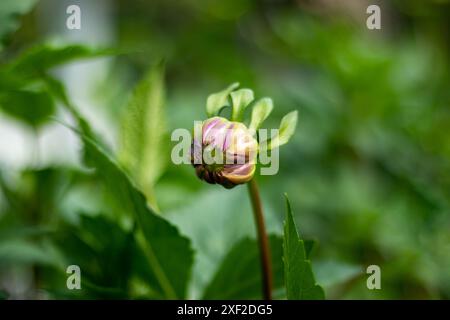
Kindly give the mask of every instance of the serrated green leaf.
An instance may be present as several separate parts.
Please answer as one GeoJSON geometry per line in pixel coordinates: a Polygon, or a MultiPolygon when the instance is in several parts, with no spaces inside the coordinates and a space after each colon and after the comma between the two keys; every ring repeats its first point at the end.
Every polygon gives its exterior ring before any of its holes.
{"type": "MultiPolygon", "coordinates": [[[[260,258],[257,240],[246,238],[236,244],[225,257],[215,274],[212,280],[205,290],[203,297],[205,299],[262,299],[261,292],[262,284],[260,258]]],[[[282,288],[283,284],[282,244],[282,238],[275,236],[270,236],[269,239],[271,251],[272,268],[273,276],[273,289],[282,288]]]]}
{"type": "Polygon", "coordinates": [[[322,288],[316,284],[310,261],[307,257],[304,242],[300,237],[295,226],[289,201],[286,195],[286,204],[287,208],[284,229],[283,256],[287,299],[292,300],[309,300],[324,299],[324,292],[322,288]]]}
{"type": "Polygon", "coordinates": [[[212,117],[218,115],[221,109],[224,107],[229,105],[228,98],[231,92],[236,89],[239,85],[239,83],[233,83],[225,89],[219,92],[215,93],[212,94],[208,96],[206,106],[206,110],[208,117],[212,117]]]}
{"type": "Polygon", "coordinates": [[[313,251],[316,245],[316,241],[307,239],[304,240],[304,244],[306,257],[308,259],[310,259],[312,251],[313,251]]]}
{"type": "Polygon", "coordinates": [[[269,148],[272,149],[276,148],[287,143],[294,134],[297,123],[298,116],[298,112],[296,110],[287,114],[282,118],[279,129],[278,134],[270,140],[269,148]]]}
{"type": "Polygon", "coordinates": [[[232,101],[232,108],[233,106],[232,115],[232,120],[235,121],[240,121],[246,108],[254,99],[254,94],[252,90],[248,89],[240,89],[235,91],[230,94],[232,101]]]}
{"type": "Polygon", "coordinates": [[[273,102],[271,98],[263,98],[259,100],[258,100],[253,107],[250,126],[249,127],[250,130],[257,130],[268,116],[269,116],[273,109],[273,102]]]}
{"type": "Polygon", "coordinates": [[[119,152],[119,160],[130,173],[151,204],[156,208],[156,201],[154,197],[154,184],[163,172],[165,166],[167,153],[164,137],[166,133],[166,119],[164,109],[164,67],[162,63],[152,68],[144,78],[137,86],[134,91],[130,101],[127,105],[123,119],[121,133],[121,146],[119,152]]]}
{"type": "Polygon", "coordinates": [[[177,228],[158,215],[149,207],[143,194],[135,187],[127,176],[104,152],[99,149],[95,143],[82,135],[85,154],[84,159],[87,164],[95,168],[99,179],[108,189],[118,208],[136,220],[138,226],[144,237],[143,248],[154,283],[148,284],[163,297],[172,299],[185,297],[187,285],[193,261],[193,253],[189,240],[180,234],[177,228]]]}

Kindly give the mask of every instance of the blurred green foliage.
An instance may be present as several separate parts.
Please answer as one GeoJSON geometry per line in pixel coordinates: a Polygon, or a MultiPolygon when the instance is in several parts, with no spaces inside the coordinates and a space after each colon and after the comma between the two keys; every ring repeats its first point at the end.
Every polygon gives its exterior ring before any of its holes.
{"type": "MultiPolygon", "coordinates": [[[[236,288],[234,298],[259,298],[257,273],[255,234],[249,203],[242,186],[229,191],[199,182],[190,166],[176,166],[169,161],[171,143],[166,134],[176,128],[192,128],[194,120],[203,120],[207,95],[236,81],[255,90],[255,96],[272,96],[275,107],[265,126],[277,128],[282,115],[296,109],[300,118],[290,144],[280,149],[280,170],[276,176],[259,176],[274,258],[281,256],[282,221],[285,215],[283,191],[289,194],[296,222],[306,239],[315,239],[311,254],[317,282],[325,288],[326,297],[370,299],[450,299],[450,144],[449,1],[372,1],[382,7],[382,30],[368,31],[365,26],[365,8],[360,1],[346,1],[347,5],[332,5],[330,1],[204,0],[110,1],[114,9],[116,39],[115,50],[93,49],[86,44],[53,45],[36,28],[41,2],[32,10],[33,1],[2,1],[0,5],[0,118],[27,124],[36,135],[66,112],[79,123],[74,132],[83,146],[84,162],[79,165],[33,165],[14,172],[5,164],[0,166],[0,298],[228,298],[226,289],[236,288]],[[88,124],[53,70],[73,60],[99,57],[116,52],[111,61],[108,76],[93,89],[98,109],[104,111],[120,139],[115,145],[108,145],[94,123],[88,124]],[[65,269],[70,264],[78,264],[82,271],[82,290],[67,290],[65,269]],[[374,264],[382,267],[382,290],[367,290],[365,267],[374,264]],[[151,94],[128,96],[140,78],[151,94]],[[140,136],[139,145],[123,147],[123,135],[140,136]],[[150,68],[165,60],[165,75],[150,68]],[[138,100],[150,102],[143,110],[130,107],[138,100]],[[138,127],[129,126],[129,119],[144,120],[138,127]],[[247,289],[235,285],[249,279],[247,289]],[[239,260],[239,251],[246,251],[245,260],[239,260]]],[[[276,298],[284,298],[282,270],[274,261],[276,298]]]]}

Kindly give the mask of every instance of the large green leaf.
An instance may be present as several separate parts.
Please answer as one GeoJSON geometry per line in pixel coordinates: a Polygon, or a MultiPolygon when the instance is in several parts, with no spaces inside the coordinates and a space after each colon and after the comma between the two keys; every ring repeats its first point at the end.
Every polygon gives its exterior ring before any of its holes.
{"type": "MultiPolygon", "coordinates": [[[[236,244],[225,257],[212,280],[205,290],[203,298],[208,299],[262,299],[262,288],[261,269],[258,243],[255,239],[245,238],[236,244]]],[[[282,240],[280,237],[274,236],[270,236],[270,242],[273,278],[273,290],[283,288],[282,240]]]]}
{"type": "Polygon", "coordinates": [[[125,213],[129,214],[131,219],[135,219],[144,238],[142,244],[149,267],[150,278],[148,283],[154,291],[159,293],[161,297],[172,299],[185,297],[187,284],[189,279],[193,260],[193,253],[189,240],[180,234],[177,228],[155,213],[152,209],[147,206],[147,202],[144,196],[132,183],[125,173],[91,140],[83,136],[85,156],[85,160],[88,165],[94,167],[99,178],[108,189],[117,207],[125,213]]]}
{"type": "Polygon", "coordinates": [[[166,133],[166,120],[164,110],[164,76],[163,65],[159,64],[152,68],[144,78],[137,86],[125,111],[122,124],[121,137],[121,148],[119,152],[119,157],[120,161],[129,172],[139,187],[144,193],[151,204],[155,206],[154,192],[153,188],[156,181],[163,171],[166,161],[167,152],[164,137],[166,133]]]}
{"type": "Polygon", "coordinates": [[[12,91],[0,91],[0,108],[10,115],[18,119],[25,121],[31,125],[36,127],[49,120],[49,117],[53,114],[55,107],[53,99],[47,92],[43,91],[17,90],[12,91]]]}
{"type": "Polygon", "coordinates": [[[107,55],[113,52],[111,49],[103,48],[93,48],[78,44],[67,44],[63,45],[46,43],[29,48],[18,57],[7,65],[7,70],[17,74],[18,73],[28,76],[38,76],[43,72],[48,70],[51,68],[76,60],[99,57],[107,55]]]}
{"type": "Polygon", "coordinates": [[[48,121],[55,110],[54,102],[52,98],[55,90],[55,81],[48,75],[48,71],[53,67],[79,59],[96,57],[111,53],[109,49],[95,49],[80,45],[58,45],[44,44],[30,48],[25,51],[17,58],[0,68],[0,108],[10,115],[31,125],[37,127],[48,121]]]}
{"type": "MultiPolygon", "coordinates": [[[[56,286],[50,286],[60,288],[60,291],[51,291],[57,298],[68,297],[74,298],[77,293],[80,297],[95,298],[127,298],[128,282],[132,271],[134,247],[134,237],[131,231],[126,231],[116,223],[103,215],[92,215],[80,214],[78,224],[63,224],[59,226],[58,231],[53,237],[62,263],[63,268],[57,268],[60,278],[67,278],[66,269],[68,265],[78,265],[82,273],[82,284],[81,293],[56,286]]],[[[53,276],[49,276],[49,281],[53,281],[53,276]]]]}
{"type": "Polygon", "coordinates": [[[299,236],[293,218],[290,204],[286,195],[286,201],[287,209],[284,230],[283,255],[287,299],[292,300],[303,300],[324,299],[324,292],[322,288],[316,284],[310,261],[307,257],[304,242],[299,236]]]}

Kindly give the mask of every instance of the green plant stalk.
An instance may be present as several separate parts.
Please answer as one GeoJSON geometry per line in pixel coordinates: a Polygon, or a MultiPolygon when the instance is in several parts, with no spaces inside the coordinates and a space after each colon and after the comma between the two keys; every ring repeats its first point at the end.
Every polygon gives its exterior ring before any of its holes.
{"type": "Polygon", "coordinates": [[[254,178],[251,181],[247,183],[253,210],[257,232],[260,254],[263,288],[262,286],[263,294],[263,298],[266,300],[272,300],[272,271],[270,250],[269,243],[267,235],[265,226],[263,213],[261,200],[258,187],[254,178]]]}

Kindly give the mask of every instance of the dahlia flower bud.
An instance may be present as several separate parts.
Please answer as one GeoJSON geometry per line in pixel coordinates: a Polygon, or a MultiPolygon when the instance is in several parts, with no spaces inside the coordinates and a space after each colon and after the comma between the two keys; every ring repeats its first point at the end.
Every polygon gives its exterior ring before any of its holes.
{"type": "Polygon", "coordinates": [[[221,117],[214,117],[204,121],[198,133],[194,133],[194,137],[191,148],[191,161],[199,178],[211,184],[220,184],[226,188],[232,188],[237,185],[245,183],[251,180],[255,171],[258,148],[258,143],[249,130],[243,123],[230,121],[221,117]]]}

